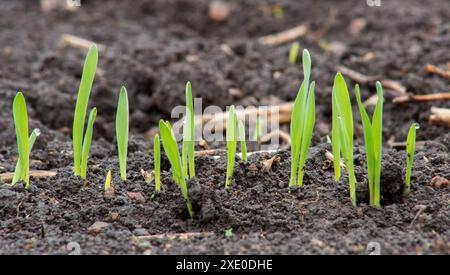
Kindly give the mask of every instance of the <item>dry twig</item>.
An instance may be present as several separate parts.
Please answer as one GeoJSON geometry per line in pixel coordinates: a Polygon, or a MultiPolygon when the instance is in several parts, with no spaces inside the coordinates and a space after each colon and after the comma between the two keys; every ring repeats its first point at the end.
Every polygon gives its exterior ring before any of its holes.
{"type": "Polygon", "coordinates": [[[421,95],[405,95],[399,96],[393,99],[393,103],[397,103],[416,102],[439,101],[443,101],[450,100],[450,92],[445,92],[443,93],[437,93],[421,95]]]}
{"type": "MultiPolygon", "coordinates": [[[[57,174],[57,172],[56,171],[38,170],[31,170],[30,173],[30,177],[34,179],[43,179],[56,176],[57,174]]],[[[0,174],[0,181],[7,182],[7,183],[11,182],[14,176],[14,173],[2,173],[4,174],[0,174]]]]}
{"type": "Polygon", "coordinates": [[[261,37],[258,40],[259,43],[263,45],[276,46],[287,43],[302,37],[307,33],[308,29],[307,25],[302,24],[293,28],[274,34],[269,35],[261,37]]]}
{"type": "Polygon", "coordinates": [[[434,74],[438,75],[442,77],[450,80],[450,70],[445,71],[445,70],[440,69],[440,68],[435,66],[431,64],[426,64],[424,68],[424,70],[428,73],[434,74]]]}
{"type": "Polygon", "coordinates": [[[433,107],[431,109],[431,113],[432,113],[429,118],[429,123],[432,125],[443,126],[449,128],[450,128],[450,109],[433,107]]]}

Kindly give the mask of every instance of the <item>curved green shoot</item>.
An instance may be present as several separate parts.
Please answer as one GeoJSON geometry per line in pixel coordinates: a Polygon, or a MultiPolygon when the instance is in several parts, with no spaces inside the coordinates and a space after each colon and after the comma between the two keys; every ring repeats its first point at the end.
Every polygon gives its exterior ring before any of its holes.
{"type": "Polygon", "coordinates": [[[74,168],[74,172],[76,176],[79,176],[81,172],[81,166],[83,135],[84,132],[85,118],[87,110],[89,98],[97,66],[98,57],[98,53],[96,45],[92,45],[87,54],[84,65],[80,84],[77,99],[74,117],[73,126],[73,146],[74,168]]]}
{"type": "Polygon", "coordinates": [[[17,144],[19,156],[18,160],[20,176],[19,180],[23,180],[25,183],[25,188],[29,188],[30,185],[29,180],[29,148],[28,125],[28,117],[26,104],[25,99],[22,92],[18,92],[14,99],[13,104],[13,112],[14,122],[16,133],[17,144]]]}
{"type": "Polygon", "coordinates": [[[184,121],[183,132],[182,158],[183,162],[183,166],[184,174],[186,178],[191,178],[195,176],[195,162],[194,158],[195,142],[195,134],[194,115],[193,98],[192,91],[190,82],[187,82],[185,91],[186,93],[186,116],[184,121]]]}
{"type": "Polygon", "coordinates": [[[300,46],[299,42],[295,42],[293,43],[292,43],[289,54],[289,61],[291,64],[295,64],[297,63],[298,55],[300,50],[300,46]]]}
{"type": "Polygon", "coordinates": [[[226,134],[227,152],[227,169],[225,187],[228,188],[231,186],[232,179],[234,168],[235,158],[236,154],[237,134],[237,130],[236,121],[237,121],[235,108],[233,104],[229,109],[228,114],[226,134]]]}
{"type": "Polygon", "coordinates": [[[342,153],[347,170],[349,179],[350,191],[350,196],[352,204],[356,207],[356,178],[354,172],[353,149],[353,122],[352,109],[348,90],[344,79],[341,73],[337,73],[334,82],[332,93],[332,148],[334,159],[334,163],[335,179],[336,181],[340,179],[340,157],[342,153]]]}
{"type": "MultiPolygon", "coordinates": [[[[32,132],[28,140],[28,150],[29,154],[31,153],[32,149],[37,138],[40,134],[40,130],[37,128],[35,128],[32,132]]],[[[11,186],[13,186],[20,180],[22,171],[21,172],[20,158],[20,156],[17,162],[15,168],[14,175],[12,181],[11,186]]]]}
{"type": "Polygon", "coordinates": [[[112,174],[110,169],[107,173],[104,185],[104,191],[107,192],[109,191],[111,187],[111,184],[112,174]]]}
{"type": "Polygon", "coordinates": [[[82,150],[81,175],[80,173],[80,176],[82,180],[86,179],[87,170],[87,166],[89,154],[93,133],[93,128],[94,124],[97,114],[97,109],[94,107],[91,111],[89,117],[87,126],[84,138],[82,150]]]}
{"type": "Polygon", "coordinates": [[[309,149],[313,129],[315,121],[315,113],[314,82],[309,84],[311,68],[311,58],[309,52],[305,49],[303,52],[303,63],[304,79],[297,94],[294,104],[291,119],[290,131],[291,137],[291,170],[289,187],[302,186],[303,182],[303,171],[309,149]]]}
{"type": "Polygon", "coordinates": [[[410,191],[410,184],[412,169],[414,159],[415,151],[416,134],[416,130],[419,129],[419,125],[417,123],[413,123],[410,127],[409,132],[407,138],[407,144],[406,148],[407,154],[407,166],[405,178],[404,191],[403,189],[404,194],[408,194],[410,191]]]}
{"type": "Polygon", "coordinates": [[[122,181],[126,181],[127,175],[126,171],[127,160],[128,139],[129,129],[129,112],[128,97],[126,88],[123,85],[120,92],[117,110],[116,117],[116,134],[118,150],[119,158],[120,169],[120,173],[122,181]]]}
{"type": "Polygon", "coordinates": [[[382,145],[382,123],[383,101],[383,92],[381,82],[376,82],[377,92],[377,102],[371,122],[361,100],[359,85],[356,85],[355,90],[356,97],[360,113],[364,131],[364,140],[366,151],[366,158],[367,162],[369,194],[370,197],[369,202],[371,206],[380,207],[380,189],[381,167],[382,145]]]}
{"type": "Polygon", "coordinates": [[[160,139],[158,134],[156,134],[154,138],[154,159],[155,179],[155,191],[158,192],[160,191],[160,139]]]}
{"type": "Polygon", "coordinates": [[[188,193],[188,189],[185,176],[184,175],[182,163],[179,152],[177,143],[171,126],[169,122],[165,122],[160,119],[159,126],[163,147],[165,152],[168,158],[172,168],[173,181],[179,186],[185,201],[189,214],[192,219],[193,213],[192,205],[189,198],[188,193]]]}
{"type": "Polygon", "coordinates": [[[248,159],[247,152],[246,139],[245,132],[245,128],[244,124],[242,120],[239,120],[239,132],[241,147],[241,151],[242,159],[245,161],[249,160],[248,159]]]}

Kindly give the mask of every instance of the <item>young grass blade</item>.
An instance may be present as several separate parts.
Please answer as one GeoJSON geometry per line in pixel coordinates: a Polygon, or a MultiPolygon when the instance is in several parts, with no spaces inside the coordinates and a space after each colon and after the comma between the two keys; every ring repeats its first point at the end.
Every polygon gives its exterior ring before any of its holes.
{"type": "Polygon", "coordinates": [[[348,140],[349,136],[344,122],[341,117],[338,117],[339,129],[340,139],[339,137],[341,151],[347,170],[349,178],[350,194],[351,201],[353,206],[356,206],[356,180],[354,172],[353,154],[353,150],[352,146],[349,146],[351,142],[348,140]]]}
{"type": "Polygon", "coordinates": [[[244,124],[242,120],[239,120],[239,132],[241,147],[241,151],[242,159],[245,161],[249,160],[248,159],[247,152],[246,139],[245,132],[245,128],[244,124]]]}
{"type": "Polygon", "coordinates": [[[380,202],[381,198],[380,194],[381,190],[381,182],[380,184],[381,176],[382,152],[382,136],[383,104],[384,99],[383,96],[383,91],[381,83],[378,80],[376,84],[377,94],[377,102],[372,119],[373,140],[374,162],[374,177],[373,198],[373,206],[380,207],[380,202]]]}
{"type": "Polygon", "coordinates": [[[160,119],[159,126],[163,147],[165,152],[171,164],[174,180],[180,188],[186,204],[189,214],[192,219],[193,213],[192,205],[189,198],[188,193],[188,189],[182,166],[182,162],[180,157],[176,140],[171,126],[169,122],[165,122],[160,119]]]}
{"type": "Polygon", "coordinates": [[[302,139],[304,127],[303,126],[303,122],[306,115],[305,111],[307,103],[309,82],[311,67],[311,59],[308,51],[305,49],[303,52],[303,63],[304,79],[297,94],[294,104],[293,109],[291,116],[291,120],[290,131],[292,144],[291,145],[291,171],[289,187],[293,187],[297,185],[297,177],[302,139]]]}
{"type": "Polygon", "coordinates": [[[334,162],[335,179],[337,182],[340,178],[340,153],[342,148],[340,148],[340,129],[339,124],[338,117],[341,117],[345,127],[347,135],[347,139],[349,143],[349,147],[353,148],[353,121],[351,104],[347,86],[343,77],[341,73],[338,73],[335,78],[333,87],[332,96],[332,146],[333,150],[334,162]]]}
{"type": "Polygon", "coordinates": [[[81,179],[85,180],[86,179],[87,169],[87,165],[91,144],[93,133],[93,128],[95,120],[97,113],[97,109],[94,107],[91,111],[89,116],[88,123],[85,134],[83,143],[82,152],[81,173],[80,175],[81,179]]]}
{"type": "Polygon", "coordinates": [[[16,135],[19,157],[18,161],[20,168],[20,179],[25,182],[25,188],[29,188],[29,159],[28,136],[28,117],[26,104],[25,99],[22,92],[18,92],[14,99],[13,104],[13,114],[15,127],[16,131],[16,135]]]}
{"type": "Polygon", "coordinates": [[[364,141],[366,152],[366,156],[368,175],[369,198],[370,205],[373,205],[374,201],[374,192],[375,192],[374,188],[375,182],[374,184],[375,167],[374,160],[375,162],[374,142],[373,131],[370,119],[364,107],[361,99],[359,85],[355,85],[355,93],[359,110],[360,112],[364,133],[364,141]]]}
{"type": "Polygon", "coordinates": [[[228,188],[231,186],[232,177],[233,175],[234,165],[236,153],[237,133],[236,118],[236,114],[234,105],[229,108],[227,123],[226,135],[227,149],[227,170],[225,187],[228,188]]]}
{"type": "Polygon", "coordinates": [[[409,131],[407,138],[407,145],[406,149],[407,153],[407,166],[405,180],[404,190],[404,194],[408,194],[410,191],[410,182],[415,152],[416,132],[417,129],[419,129],[419,125],[417,123],[413,123],[410,128],[409,131]]]}
{"type": "Polygon", "coordinates": [[[158,133],[154,138],[154,159],[155,179],[155,191],[158,192],[160,191],[160,141],[158,133]]]}
{"type": "Polygon", "coordinates": [[[297,62],[298,55],[300,48],[300,44],[298,42],[294,42],[291,47],[290,49],[289,58],[289,62],[292,64],[296,64],[297,62]]]}
{"type": "MultiPolygon", "coordinates": [[[[37,128],[33,130],[28,140],[28,149],[29,155],[31,152],[37,137],[40,135],[40,130],[37,128]]],[[[16,165],[13,178],[11,185],[12,186],[13,186],[20,180],[22,171],[21,168],[20,162],[20,158],[19,158],[16,164],[16,165]]]]}
{"type": "Polygon", "coordinates": [[[184,121],[183,132],[183,143],[182,152],[183,166],[184,174],[186,178],[191,178],[195,176],[195,162],[194,158],[195,140],[194,110],[193,103],[193,98],[191,86],[191,82],[187,82],[186,87],[186,116],[184,121]]]}
{"type": "Polygon", "coordinates": [[[129,112],[128,97],[126,89],[123,85],[120,92],[117,110],[116,119],[116,134],[119,157],[120,169],[121,180],[126,181],[127,174],[126,176],[127,155],[128,139],[129,129],[129,112]]]}
{"type": "Polygon", "coordinates": [[[304,167],[306,163],[307,156],[309,149],[312,137],[315,121],[315,84],[314,80],[311,84],[305,101],[305,105],[302,124],[303,126],[301,137],[300,153],[298,169],[298,179],[297,183],[300,188],[303,184],[304,167]]]}
{"type": "Polygon", "coordinates": [[[97,66],[98,54],[96,45],[94,44],[89,50],[85,60],[80,84],[77,99],[74,117],[73,126],[73,145],[74,167],[74,172],[76,176],[80,176],[81,168],[82,146],[84,129],[85,119],[90,94],[97,66]]]}
{"type": "Polygon", "coordinates": [[[334,161],[335,179],[339,181],[340,175],[340,158],[341,152],[347,169],[349,180],[351,201],[354,206],[356,205],[356,179],[354,174],[353,151],[353,124],[352,109],[348,90],[344,79],[341,73],[337,73],[334,82],[332,94],[332,142],[334,161]]]}

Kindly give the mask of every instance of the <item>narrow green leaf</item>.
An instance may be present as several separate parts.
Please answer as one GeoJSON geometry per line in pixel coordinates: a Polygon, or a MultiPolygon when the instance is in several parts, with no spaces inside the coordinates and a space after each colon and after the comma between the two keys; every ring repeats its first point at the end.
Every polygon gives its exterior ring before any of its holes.
{"type": "Polygon", "coordinates": [[[155,191],[158,192],[160,191],[160,141],[158,133],[154,138],[154,159],[155,179],[155,191]]]}
{"type": "Polygon", "coordinates": [[[80,175],[81,169],[82,146],[84,129],[85,120],[88,104],[90,94],[97,66],[98,56],[98,52],[95,43],[89,50],[86,57],[84,65],[80,84],[77,99],[74,117],[73,126],[73,145],[74,167],[74,172],[76,176],[80,175]]]}
{"type": "Polygon", "coordinates": [[[332,141],[334,161],[335,179],[339,181],[340,175],[340,155],[342,154],[348,172],[350,189],[350,197],[353,205],[356,205],[356,179],[354,174],[353,151],[353,125],[352,108],[348,91],[347,86],[343,77],[340,73],[337,73],[333,86],[332,97],[332,117],[333,121],[332,130],[332,141]]]}
{"type": "Polygon", "coordinates": [[[374,142],[373,131],[370,119],[364,107],[361,99],[359,85],[356,85],[355,90],[356,99],[358,104],[359,112],[360,110],[361,120],[363,125],[364,135],[364,141],[366,152],[366,156],[368,175],[368,185],[369,189],[370,205],[373,205],[374,201],[374,195],[375,189],[374,191],[375,181],[374,182],[375,174],[375,167],[374,160],[375,162],[374,142]]]}
{"type": "Polygon", "coordinates": [[[17,144],[19,156],[18,162],[20,167],[20,179],[24,181],[26,185],[25,187],[29,189],[29,159],[28,136],[28,117],[26,104],[25,99],[22,92],[18,92],[14,99],[13,104],[13,114],[16,133],[17,144]]]}
{"type": "Polygon", "coordinates": [[[191,82],[187,82],[186,87],[186,115],[184,120],[183,133],[183,145],[182,152],[183,166],[184,174],[186,178],[191,178],[195,176],[195,160],[194,156],[195,144],[195,136],[194,113],[193,98],[191,86],[191,82]]]}
{"type": "Polygon", "coordinates": [[[334,163],[335,179],[337,182],[340,178],[341,173],[340,170],[340,155],[342,148],[341,149],[340,132],[340,128],[338,118],[340,117],[345,118],[341,110],[343,108],[348,107],[348,103],[346,99],[346,93],[348,97],[348,90],[345,81],[340,73],[337,73],[335,77],[332,92],[332,148],[334,159],[334,163]]]}
{"type": "MultiPolygon", "coordinates": [[[[305,117],[307,117],[307,113],[305,111],[307,104],[308,93],[309,83],[311,68],[311,58],[307,49],[303,50],[303,67],[304,79],[300,87],[295,100],[291,117],[290,133],[291,137],[291,170],[289,187],[291,188],[297,185],[297,177],[300,155],[301,146],[303,137],[304,125],[305,117]]],[[[298,176],[302,179],[302,174],[298,176]]]]}
{"type": "Polygon", "coordinates": [[[407,154],[407,166],[405,178],[404,190],[404,194],[408,194],[410,191],[410,183],[413,164],[415,152],[416,134],[416,130],[419,129],[419,125],[417,123],[413,123],[410,127],[409,132],[407,138],[407,144],[406,148],[407,154]]]}
{"type": "Polygon", "coordinates": [[[303,116],[303,123],[302,121],[303,128],[301,136],[300,154],[298,172],[298,185],[300,188],[303,184],[304,167],[306,163],[307,156],[312,138],[315,121],[315,82],[313,81],[310,86],[305,102],[305,106],[303,116]]]}
{"type": "Polygon", "coordinates": [[[226,135],[227,149],[227,167],[226,182],[225,184],[226,188],[230,188],[233,174],[236,151],[237,136],[236,115],[235,107],[231,106],[229,109],[227,123],[226,135]]]}
{"type": "Polygon", "coordinates": [[[127,155],[128,144],[129,126],[129,110],[128,97],[126,89],[123,85],[120,92],[117,110],[116,119],[116,134],[117,142],[119,157],[120,168],[121,180],[126,181],[127,174],[126,176],[127,155]]]}
{"type": "Polygon", "coordinates": [[[245,128],[244,124],[242,120],[239,120],[239,134],[240,138],[241,148],[242,159],[245,161],[249,160],[248,159],[247,154],[246,137],[245,132],[245,128]]]}
{"type": "Polygon", "coordinates": [[[292,43],[289,54],[289,61],[291,64],[295,64],[297,63],[298,53],[299,55],[300,46],[299,42],[295,42],[293,43],[292,43]]]}
{"type": "Polygon", "coordinates": [[[382,152],[382,136],[383,104],[383,91],[381,83],[378,80],[376,84],[377,94],[378,100],[374,112],[372,122],[373,135],[374,165],[374,182],[373,193],[374,197],[373,202],[373,206],[380,207],[380,200],[381,182],[380,184],[381,176],[382,152]]]}
{"type": "Polygon", "coordinates": [[[89,154],[93,133],[93,128],[95,120],[97,113],[97,109],[94,107],[91,111],[89,116],[88,123],[85,134],[83,143],[82,152],[81,173],[80,177],[82,178],[80,179],[86,179],[87,170],[87,166],[89,154]]]}
{"type": "Polygon", "coordinates": [[[345,123],[341,117],[338,117],[340,139],[340,144],[341,152],[343,156],[345,165],[346,165],[349,178],[350,194],[351,201],[353,206],[356,206],[356,181],[354,173],[353,151],[353,147],[348,145],[350,145],[350,142],[348,139],[348,135],[345,123]]]}
{"type": "MultiPolygon", "coordinates": [[[[31,153],[32,149],[37,138],[40,134],[40,130],[37,128],[35,128],[32,132],[28,140],[28,150],[29,154],[31,153]]],[[[20,158],[19,158],[16,164],[16,165],[13,178],[11,185],[12,186],[13,186],[20,180],[22,172],[20,164],[20,158]]]]}
{"type": "Polygon", "coordinates": [[[165,152],[168,158],[172,168],[174,180],[180,188],[186,204],[189,214],[192,219],[193,213],[192,205],[190,201],[188,193],[188,189],[182,166],[182,161],[178,149],[177,143],[171,126],[169,122],[165,122],[160,119],[159,126],[163,147],[165,152]]]}

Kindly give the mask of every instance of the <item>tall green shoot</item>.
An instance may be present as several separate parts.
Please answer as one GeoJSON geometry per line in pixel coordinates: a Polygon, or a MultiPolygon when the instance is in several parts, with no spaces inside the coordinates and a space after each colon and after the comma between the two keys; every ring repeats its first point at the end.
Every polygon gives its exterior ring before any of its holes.
{"type": "Polygon", "coordinates": [[[189,214],[192,219],[193,213],[192,205],[190,201],[188,193],[188,189],[185,176],[184,175],[183,165],[180,156],[177,143],[171,126],[169,122],[165,122],[160,119],[159,126],[163,147],[165,152],[168,158],[172,168],[173,181],[179,186],[185,201],[189,214]]]}
{"type": "Polygon", "coordinates": [[[334,82],[332,93],[332,142],[334,161],[335,181],[339,180],[341,175],[340,168],[340,157],[342,153],[347,170],[349,179],[350,191],[350,196],[352,204],[356,207],[356,179],[354,171],[353,150],[353,122],[352,109],[348,90],[344,79],[341,73],[337,73],[334,82]]]}
{"type": "Polygon", "coordinates": [[[194,158],[195,142],[195,136],[194,113],[193,98],[191,86],[191,82],[187,82],[185,91],[186,95],[186,115],[184,120],[183,131],[183,137],[182,154],[183,166],[184,174],[186,178],[191,178],[195,176],[195,162],[194,158]]]}
{"type": "Polygon", "coordinates": [[[417,123],[413,123],[410,127],[409,132],[407,138],[407,144],[406,148],[407,154],[407,166],[406,173],[405,177],[404,190],[403,189],[404,194],[408,194],[410,191],[410,184],[412,169],[414,158],[415,152],[416,134],[416,130],[419,129],[419,125],[417,123]]]}
{"type": "Polygon", "coordinates": [[[98,56],[98,52],[95,44],[90,47],[90,48],[87,54],[84,65],[80,84],[77,99],[74,117],[73,126],[73,146],[74,168],[74,172],[76,176],[79,176],[81,172],[82,152],[83,142],[83,137],[85,122],[85,118],[87,110],[89,98],[92,87],[97,66],[98,56]]]}
{"type": "Polygon", "coordinates": [[[225,187],[228,188],[231,186],[232,179],[234,168],[235,158],[236,154],[237,134],[237,129],[236,120],[237,122],[235,107],[233,104],[229,109],[228,114],[226,133],[227,153],[227,167],[225,187]]]}
{"type": "Polygon", "coordinates": [[[360,113],[364,131],[364,140],[366,152],[366,158],[367,162],[369,194],[370,198],[369,201],[371,206],[380,207],[380,186],[382,149],[382,128],[383,106],[383,92],[381,82],[376,82],[377,94],[377,102],[371,122],[361,100],[359,85],[356,85],[355,90],[356,97],[360,113]]]}
{"type": "Polygon", "coordinates": [[[158,133],[154,138],[154,159],[155,179],[155,191],[158,192],[160,191],[160,161],[161,163],[160,157],[161,159],[160,152],[160,139],[158,133]]]}
{"type": "Polygon", "coordinates": [[[18,92],[14,99],[13,104],[13,112],[14,122],[16,133],[17,144],[19,156],[18,163],[19,163],[20,179],[25,182],[25,188],[29,188],[30,185],[29,180],[29,156],[28,117],[26,104],[25,99],[22,92],[18,92]]]}
{"type": "Polygon", "coordinates": [[[89,117],[87,126],[83,143],[82,150],[81,175],[80,173],[81,180],[82,179],[86,179],[87,170],[87,166],[89,154],[93,133],[93,128],[95,120],[97,113],[97,109],[94,107],[91,111],[89,117]]]}
{"type": "Polygon", "coordinates": [[[245,126],[242,120],[239,120],[239,132],[241,147],[241,151],[242,159],[245,161],[249,160],[248,159],[247,152],[246,139],[245,130],[245,126]]]}
{"type": "Polygon", "coordinates": [[[290,188],[297,186],[301,187],[303,183],[304,168],[312,136],[312,134],[315,122],[315,98],[314,93],[315,87],[315,83],[313,82],[309,84],[311,68],[311,60],[309,52],[305,49],[303,52],[303,63],[304,79],[298,92],[295,100],[291,117],[291,139],[292,143],[291,148],[291,163],[290,188]]]}
{"type": "Polygon", "coordinates": [[[127,161],[128,138],[129,132],[129,110],[128,97],[126,87],[122,86],[119,97],[116,116],[116,134],[118,150],[119,157],[120,173],[122,181],[126,181],[127,175],[127,167],[126,169],[127,161]]]}
{"type": "MultiPolygon", "coordinates": [[[[40,130],[37,128],[33,130],[28,140],[28,150],[29,154],[31,153],[32,149],[37,138],[40,134],[40,130]]],[[[13,186],[20,180],[22,171],[21,169],[20,156],[17,162],[15,168],[14,175],[12,181],[11,186],[13,186]]]]}

